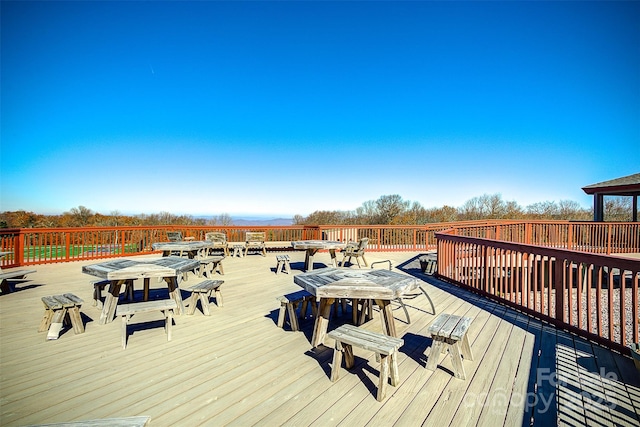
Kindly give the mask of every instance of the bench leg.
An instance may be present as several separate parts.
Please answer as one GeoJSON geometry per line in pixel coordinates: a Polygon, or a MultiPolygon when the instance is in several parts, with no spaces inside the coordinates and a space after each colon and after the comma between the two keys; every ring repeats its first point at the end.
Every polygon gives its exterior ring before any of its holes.
{"type": "Polygon", "coordinates": [[[434,371],[437,367],[441,351],[444,349],[444,343],[439,337],[435,337],[431,336],[433,341],[427,361],[426,365],[426,369],[434,371]]]}
{"type": "Polygon", "coordinates": [[[218,307],[223,307],[223,300],[220,287],[219,289],[218,287],[216,290],[215,288],[215,295],[216,303],[218,307]]]}
{"type": "Polygon", "coordinates": [[[296,311],[297,302],[291,302],[287,304],[287,311],[292,331],[298,331],[299,329],[298,321],[296,311]]]}
{"type": "Polygon", "coordinates": [[[191,292],[191,298],[189,298],[189,303],[187,306],[187,314],[190,315],[196,312],[196,305],[198,305],[198,292],[193,291],[195,292],[191,292]]]}
{"type": "Polygon", "coordinates": [[[386,395],[386,392],[389,375],[389,356],[385,355],[381,355],[380,368],[379,382],[377,394],[377,400],[382,401],[386,395]]]}
{"type": "Polygon", "coordinates": [[[461,355],[459,342],[455,342],[449,346],[450,354],[452,358],[453,369],[455,377],[461,379],[466,379],[466,375],[462,361],[462,355],[461,355]]]}
{"type": "Polygon", "coordinates": [[[339,379],[339,372],[341,368],[343,347],[340,342],[336,340],[335,344],[333,356],[331,376],[331,381],[334,382],[339,379]]]}
{"type": "Polygon", "coordinates": [[[276,268],[275,274],[279,274],[283,266],[282,262],[280,261],[278,261],[276,268]]]}
{"type": "Polygon", "coordinates": [[[462,339],[461,346],[461,353],[465,360],[469,360],[471,361],[473,360],[473,356],[469,341],[466,332],[462,339]]]}
{"type": "Polygon", "coordinates": [[[390,356],[389,354],[390,363],[391,385],[396,386],[399,384],[400,380],[398,365],[397,360],[397,352],[393,352],[390,356]]]}
{"type": "Polygon", "coordinates": [[[171,341],[172,337],[172,333],[173,311],[172,309],[168,309],[164,311],[165,317],[165,328],[167,335],[167,341],[171,341]]]}
{"type": "MultiPolygon", "coordinates": [[[[202,306],[203,314],[207,316],[210,316],[209,303],[209,298],[210,292],[200,292],[199,294],[199,298],[202,306]]],[[[194,305],[194,310],[195,308],[195,303],[194,305]]]]}
{"type": "Polygon", "coordinates": [[[342,343],[343,348],[345,367],[347,369],[352,369],[355,363],[355,360],[352,347],[350,344],[346,344],[342,343]]]}
{"type": "Polygon", "coordinates": [[[121,327],[122,331],[122,345],[123,349],[126,349],[127,341],[127,326],[130,316],[128,315],[123,315],[122,318],[122,323],[121,327]]]}
{"type": "Polygon", "coordinates": [[[67,313],[67,308],[61,308],[63,309],[56,310],[50,325],[47,336],[47,340],[54,340],[59,338],[59,334],[63,326],[63,322],[65,317],[67,313]]]}
{"type": "Polygon", "coordinates": [[[43,332],[48,330],[51,324],[52,319],[54,314],[53,310],[47,309],[46,307],[45,312],[38,329],[38,332],[43,332]]]}
{"type": "Polygon", "coordinates": [[[285,272],[286,270],[287,274],[291,274],[290,265],[289,261],[285,261],[284,268],[285,266],[285,272]]]}
{"type": "Polygon", "coordinates": [[[284,324],[286,313],[286,303],[282,302],[279,311],[277,326],[281,328],[284,328],[284,324]]]}
{"type": "Polygon", "coordinates": [[[74,307],[70,308],[68,312],[69,318],[75,334],[85,333],[85,331],[78,305],[74,307]]]}

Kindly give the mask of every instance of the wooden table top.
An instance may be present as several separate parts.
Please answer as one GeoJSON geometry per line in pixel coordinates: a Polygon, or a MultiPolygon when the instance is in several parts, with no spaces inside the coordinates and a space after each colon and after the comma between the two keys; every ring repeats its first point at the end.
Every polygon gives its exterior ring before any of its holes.
{"type": "Polygon", "coordinates": [[[196,250],[208,247],[213,247],[215,243],[211,241],[181,241],[177,242],[163,242],[153,243],[152,246],[153,250],[172,251],[196,251],[196,250]]]}
{"type": "Polygon", "coordinates": [[[322,240],[307,240],[303,241],[293,241],[291,242],[294,249],[344,249],[348,243],[338,241],[322,240]]]}
{"type": "Polygon", "coordinates": [[[318,298],[344,298],[377,299],[391,300],[400,297],[406,292],[415,289],[419,284],[419,279],[414,277],[383,269],[361,270],[337,268],[324,268],[294,276],[294,282],[318,298]]]}
{"type": "Polygon", "coordinates": [[[88,274],[105,279],[112,280],[120,280],[153,277],[173,277],[186,272],[192,271],[200,266],[200,261],[196,259],[189,259],[181,257],[170,256],[170,257],[155,258],[151,259],[147,258],[138,260],[134,259],[118,259],[97,264],[87,265],[82,268],[82,272],[88,274]]]}

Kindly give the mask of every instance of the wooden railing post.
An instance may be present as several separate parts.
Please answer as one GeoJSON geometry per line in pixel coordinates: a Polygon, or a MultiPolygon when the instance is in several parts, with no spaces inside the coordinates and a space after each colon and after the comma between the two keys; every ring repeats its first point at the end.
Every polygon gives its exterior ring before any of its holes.
{"type": "Polygon", "coordinates": [[[24,245],[24,241],[25,235],[24,231],[21,229],[17,235],[14,244],[14,262],[18,265],[16,266],[21,266],[25,265],[24,245]]]}
{"type": "Polygon", "coordinates": [[[565,259],[558,259],[556,256],[555,261],[552,265],[553,271],[553,285],[555,292],[555,318],[560,321],[565,322],[564,308],[565,302],[564,288],[565,289],[564,283],[565,273],[564,275],[565,267],[565,259]]]}
{"type": "Polygon", "coordinates": [[[574,227],[573,224],[568,224],[567,235],[567,249],[569,250],[573,250],[574,247],[573,236],[574,235],[573,230],[574,227]]]}
{"type": "Polygon", "coordinates": [[[70,248],[71,238],[71,234],[70,232],[66,232],[65,235],[65,257],[66,261],[69,261],[70,259],[70,248]]]}

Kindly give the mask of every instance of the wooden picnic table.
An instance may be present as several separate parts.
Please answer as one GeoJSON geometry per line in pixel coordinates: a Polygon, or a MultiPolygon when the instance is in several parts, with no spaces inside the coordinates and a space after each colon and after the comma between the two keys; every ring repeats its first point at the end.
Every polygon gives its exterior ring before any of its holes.
{"type": "MultiPolygon", "coordinates": [[[[380,307],[385,328],[385,333],[390,336],[397,337],[393,314],[390,303],[394,299],[400,298],[405,292],[411,291],[419,286],[419,279],[393,271],[380,269],[364,270],[337,268],[324,268],[311,272],[303,273],[294,277],[294,282],[316,297],[320,304],[315,323],[311,344],[313,348],[323,343],[326,336],[331,308],[336,299],[347,298],[354,300],[373,300],[380,307]]],[[[354,301],[354,311],[358,303],[354,301]]]]}
{"type": "Polygon", "coordinates": [[[320,250],[328,250],[330,254],[332,266],[337,267],[338,266],[336,258],[336,250],[341,250],[345,248],[347,244],[339,241],[323,240],[306,240],[304,241],[291,241],[292,245],[295,250],[306,250],[305,262],[304,267],[305,271],[313,271],[313,256],[320,250]]]}
{"type": "Polygon", "coordinates": [[[216,242],[208,241],[179,241],[177,242],[165,242],[153,243],[152,246],[153,250],[163,250],[163,257],[170,256],[174,252],[179,252],[181,257],[185,254],[191,259],[195,258],[199,250],[207,248],[213,248],[216,242]]]}
{"type": "Polygon", "coordinates": [[[102,263],[89,265],[82,267],[82,272],[94,276],[110,281],[110,287],[105,299],[99,323],[103,324],[113,321],[122,285],[128,281],[143,278],[147,287],[150,278],[155,277],[164,279],[168,286],[170,297],[176,301],[177,307],[177,315],[186,312],[178,284],[183,275],[190,271],[195,272],[200,266],[200,261],[196,259],[190,259],[179,257],[170,256],[161,258],[127,259],[118,259],[102,263]]]}

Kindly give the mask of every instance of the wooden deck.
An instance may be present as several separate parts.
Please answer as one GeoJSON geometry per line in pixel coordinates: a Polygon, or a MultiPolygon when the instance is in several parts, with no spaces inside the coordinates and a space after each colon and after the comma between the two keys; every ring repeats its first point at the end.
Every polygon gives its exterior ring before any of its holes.
{"type": "MultiPolygon", "coordinates": [[[[640,374],[629,359],[515,311],[420,273],[417,253],[367,253],[368,262],[391,259],[396,270],[421,277],[438,311],[472,317],[469,335],[475,361],[464,361],[467,381],[453,378],[451,361],[445,358],[436,371],[426,370],[424,351],[432,344],[426,330],[435,317],[424,295],[406,300],[412,323],[407,325],[402,309],[395,310],[398,333],[406,341],[399,354],[400,385],[388,388],[384,402],[375,401],[378,371],[374,354],[354,348],[357,366],[334,383],[329,380],[332,351],[329,347],[310,348],[313,320],[300,321],[301,333],[276,327],[278,296],[298,290],[290,274],[275,274],[275,253],[268,253],[266,258],[259,255],[224,259],[223,291],[224,307],[211,306],[211,317],[203,316],[199,309],[194,316],[176,316],[172,340],[167,342],[159,314],[141,315],[131,323],[151,321],[131,328],[126,351],[121,346],[121,322],[98,325],[100,310],[92,305],[92,277],[81,273],[82,266],[97,261],[41,265],[12,294],[0,295],[0,425],[10,426],[142,415],[151,416],[151,426],[252,425],[444,425],[640,425],[640,374]],[[36,332],[44,311],[41,296],[73,292],[85,300],[82,311],[87,332],[77,335],[68,329],[55,342],[36,332]]],[[[289,252],[294,275],[301,272],[305,252],[289,252]]],[[[166,286],[152,279],[152,297],[166,298],[166,286]]],[[[352,319],[349,314],[332,318],[331,329],[352,319]]],[[[364,327],[381,332],[378,315],[364,327]]],[[[329,254],[317,254],[316,265],[329,260],[329,254]]],[[[203,280],[191,275],[185,287],[203,280]]]]}

